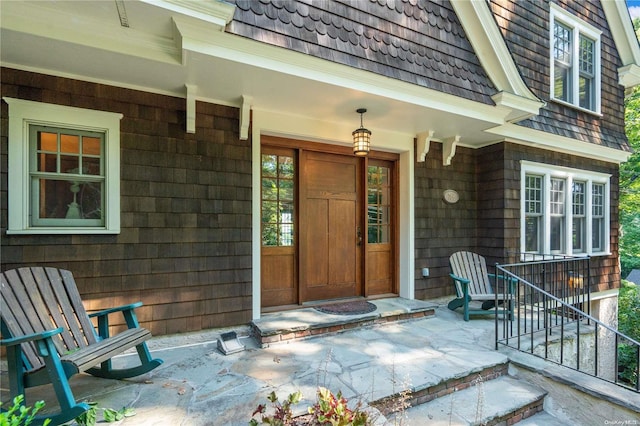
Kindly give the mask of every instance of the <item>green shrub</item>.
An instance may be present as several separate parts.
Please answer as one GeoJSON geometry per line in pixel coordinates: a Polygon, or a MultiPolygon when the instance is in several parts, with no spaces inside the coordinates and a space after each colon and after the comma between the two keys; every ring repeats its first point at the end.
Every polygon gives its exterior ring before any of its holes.
{"type": "MultiPolygon", "coordinates": [[[[19,395],[14,398],[12,407],[5,411],[0,412],[0,426],[27,426],[31,424],[39,410],[43,408],[45,404],[44,401],[39,401],[34,404],[33,409],[23,405],[24,399],[24,395],[19,395]]],[[[45,426],[49,424],[51,420],[50,419],[46,419],[43,424],[45,426]]]]}
{"type": "MultiPolygon", "coordinates": [[[[640,287],[623,279],[620,290],[619,297],[618,328],[620,332],[640,343],[640,287]]],[[[638,383],[637,369],[638,365],[638,360],[637,347],[625,343],[621,343],[618,348],[618,352],[620,371],[620,379],[634,386],[638,383]]]]}

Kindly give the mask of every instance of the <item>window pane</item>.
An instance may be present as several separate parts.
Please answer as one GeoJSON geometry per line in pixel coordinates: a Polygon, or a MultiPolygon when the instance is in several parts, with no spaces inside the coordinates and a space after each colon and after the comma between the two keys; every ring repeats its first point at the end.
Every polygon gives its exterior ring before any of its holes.
{"type": "Polygon", "coordinates": [[[592,184],[592,251],[600,251],[604,250],[605,245],[604,236],[604,195],[605,185],[601,184],[592,184]]]}
{"type": "Polygon", "coordinates": [[[581,35],[579,39],[579,67],[580,73],[585,73],[589,75],[594,75],[594,41],[587,38],[581,35]]]}
{"type": "Polygon", "coordinates": [[[564,217],[556,216],[552,216],[550,222],[550,248],[552,252],[562,251],[564,247],[563,245],[564,227],[564,217]]]}
{"type": "Polygon", "coordinates": [[[572,30],[569,28],[555,21],[554,29],[554,97],[568,102],[572,102],[571,69],[573,61],[572,58],[572,30]]]}
{"type": "Polygon", "coordinates": [[[390,232],[389,228],[391,209],[390,168],[387,167],[377,166],[368,166],[367,173],[367,182],[368,186],[367,191],[367,217],[368,227],[367,242],[371,244],[382,243],[388,243],[390,239],[390,232]]]}
{"type": "Polygon", "coordinates": [[[558,22],[554,22],[554,59],[567,64],[571,64],[572,60],[571,58],[572,48],[572,30],[568,27],[558,22]]]}
{"type": "Polygon", "coordinates": [[[62,155],[60,157],[60,173],[66,173],[79,174],[80,172],[79,165],[80,157],[76,156],[62,155]]]}
{"type": "Polygon", "coordinates": [[[564,186],[565,188],[565,181],[560,179],[551,179],[550,200],[551,215],[564,215],[565,197],[564,186]]]}
{"type": "Polygon", "coordinates": [[[262,178],[262,198],[266,200],[277,200],[278,190],[276,183],[277,181],[274,179],[266,179],[262,178]]]}
{"type": "Polygon", "coordinates": [[[38,218],[43,219],[102,219],[103,208],[102,207],[102,183],[98,182],[77,182],[62,180],[44,179],[40,179],[38,186],[39,190],[38,197],[38,218]]]}
{"type": "Polygon", "coordinates": [[[293,200],[294,191],[293,182],[292,180],[279,180],[278,184],[279,186],[279,199],[282,200],[293,200]]]}
{"type": "Polygon", "coordinates": [[[41,132],[41,131],[37,133],[37,150],[42,151],[57,152],[57,134],[48,132],[41,132]]]}
{"type": "Polygon", "coordinates": [[[101,163],[100,158],[87,157],[83,157],[83,164],[82,166],[83,174],[90,175],[101,175],[101,163]]]}
{"type": "Polygon", "coordinates": [[[601,218],[592,218],[592,251],[603,251],[604,220],[601,218]]]}
{"type": "Polygon", "coordinates": [[[277,224],[269,223],[263,223],[262,228],[262,244],[265,246],[277,246],[278,239],[277,238],[278,233],[277,230],[277,224]]]}
{"type": "Polygon", "coordinates": [[[279,156],[278,159],[279,163],[279,167],[278,176],[285,179],[293,179],[294,175],[294,171],[293,158],[285,156],[279,156]]]}
{"type": "Polygon", "coordinates": [[[540,214],[542,211],[542,177],[538,176],[526,175],[525,200],[525,213],[533,213],[540,214]]]}
{"type": "Polygon", "coordinates": [[[595,83],[595,79],[591,77],[586,77],[581,75],[579,78],[579,106],[583,108],[592,110],[596,108],[594,108],[594,98],[593,96],[595,83]]]}
{"type": "Polygon", "coordinates": [[[84,136],[82,140],[82,154],[85,155],[99,156],[102,154],[101,145],[101,138],[90,137],[84,136]]]}
{"type": "Polygon", "coordinates": [[[585,217],[573,217],[573,230],[572,234],[573,253],[581,253],[585,251],[585,236],[586,232],[585,225],[585,217]]]}
{"type": "Polygon", "coordinates": [[[277,209],[278,207],[278,203],[274,201],[273,202],[269,201],[262,201],[262,223],[277,223],[278,213],[277,209]]]}
{"type": "Polygon", "coordinates": [[[79,154],[80,150],[79,149],[79,144],[80,138],[76,135],[60,134],[60,152],[65,153],[79,154]]]}
{"type": "Polygon", "coordinates": [[[541,217],[527,217],[525,221],[525,251],[530,252],[540,253],[542,245],[541,244],[541,227],[540,225],[541,221],[541,217]]]}
{"type": "Polygon", "coordinates": [[[38,171],[49,172],[53,173],[57,172],[57,155],[51,154],[40,153],[38,156],[38,171]]]}
{"type": "Polygon", "coordinates": [[[573,100],[571,95],[572,91],[571,86],[570,69],[564,67],[556,66],[554,72],[554,98],[570,102],[573,100]]]}
{"type": "Polygon", "coordinates": [[[262,158],[262,197],[261,220],[263,224],[262,233],[262,243],[266,246],[292,246],[294,242],[295,200],[294,201],[295,191],[294,182],[295,172],[293,156],[270,154],[264,154],[262,158]]]}
{"type": "Polygon", "coordinates": [[[277,166],[276,168],[277,160],[277,155],[262,155],[262,175],[264,176],[277,177],[277,166]]]}
{"type": "Polygon", "coordinates": [[[604,185],[600,184],[592,184],[592,215],[595,217],[604,217],[604,185]]]}
{"type": "Polygon", "coordinates": [[[584,216],[585,214],[585,194],[586,182],[573,182],[573,189],[572,193],[573,197],[573,215],[584,216]]]}

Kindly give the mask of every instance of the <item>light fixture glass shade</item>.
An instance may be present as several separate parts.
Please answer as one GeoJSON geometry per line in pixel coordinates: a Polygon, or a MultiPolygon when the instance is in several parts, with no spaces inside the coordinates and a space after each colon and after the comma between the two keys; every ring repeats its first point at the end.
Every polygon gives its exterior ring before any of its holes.
{"type": "Polygon", "coordinates": [[[353,140],[353,151],[355,155],[360,156],[364,156],[368,154],[370,150],[370,141],[371,131],[363,127],[361,127],[352,132],[353,140]]]}
{"type": "Polygon", "coordinates": [[[369,153],[370,149],[370,141],[371,131],[363,127],[363,114],[367,112],[367,109],[363,108],[360,108],[355,111],[360,114],[360,119],[361,123],[359,128],[352,132],[353,140],[353,151],[356,156],[365,156],[369,153]]]}

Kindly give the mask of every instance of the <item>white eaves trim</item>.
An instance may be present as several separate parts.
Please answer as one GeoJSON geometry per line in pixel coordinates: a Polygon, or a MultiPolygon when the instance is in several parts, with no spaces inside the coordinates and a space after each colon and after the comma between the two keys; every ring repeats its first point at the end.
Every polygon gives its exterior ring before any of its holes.
{"type": "Polygon", "coordinates": [[[183,50],[182,57],[190,51],[281,73],[300,77],[315,81],[392,99],[414,105],[436,109],[500,125],[506,122],[506,116],[511,112],[496,108],[492,105],[484,104],[380,75],[275,46],[270,45],[223,32],[214,31],[209,27],[193,20],[187,20],[174,15],[173,19],[178,41],[183,50]]]}
{"type": "Polygon", "coordinates": [[[617,49],[621,58],[623,66],[618,69],[619,83],[626,88],[630,88],[640,84],[640,47],[625,2],[621,0],[615,1],[602,1],[601,3],[607,19],[617,49]]]}
{"type": "Polygon", "coordinates": [[[538,114],[544,103],[532,93],[521,77],[519,72],[487,2],[481,1],[452,1],[451,3],[483,67],[499,92],[493,98],[498,106],[513,109],[506,120],[511,122],[522,120],[538,114]]]}
{"type": "Polygon", "coordinates": [[[592,159],[617,163],[621,163],[627,161],[631,153],[570,138],[540,131],[510,123],[486,130],[487,132],[501,136],[508,140],[515,142],[522,145],[536,147],[592,159]]]}
{"type": "Polygon", "coordinates": [[[221,1],[184,0],[139,0],[142,2],[193,18],[206,22],[215,26],[218,31],[224,31],[225,27],[232,19],[235,12],[235,6],[221,1]]]}

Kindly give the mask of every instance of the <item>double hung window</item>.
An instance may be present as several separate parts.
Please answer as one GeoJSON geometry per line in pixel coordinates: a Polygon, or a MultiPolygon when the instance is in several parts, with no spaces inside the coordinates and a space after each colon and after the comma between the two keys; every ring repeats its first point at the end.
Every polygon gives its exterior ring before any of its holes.
{"type": "Polygon", "coordinates": [[[521,248],[523,252],[543,254],[553,253],[560,254],[590,254],[607,253],[609,249],[608,209],[609,203],[609,175],[591,172],[527,162],[522,162],[522,201],[521,248]]]}
{"type": "Polygon", "coordinates": [[[591,112],[600,113],[600,98],[598,94],[600,90],[600,31],[594,27],[568,13],[551,2],[550,6],[551,24],[551,32],[550,36],[551,44],[551,98],[591,112]]]}
{"type": "Polygon", "coordinates": [[[8,234],[25,234],[118,233],[120,229],[119,171],[119,122],[122,116],[117,114],[14,99],[4,98],[9,105],[9,206],[8,234]]]}

